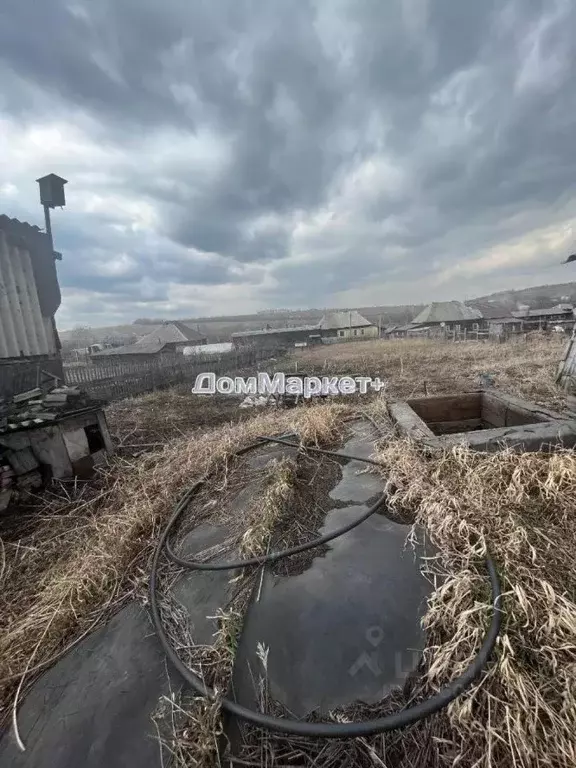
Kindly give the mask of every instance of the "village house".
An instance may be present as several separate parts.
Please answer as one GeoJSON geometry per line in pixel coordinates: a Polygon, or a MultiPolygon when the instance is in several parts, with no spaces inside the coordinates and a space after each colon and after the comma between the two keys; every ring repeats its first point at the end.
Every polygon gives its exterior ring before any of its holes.
{"type": "Polygon", "coordinates": [[[379,328],[354,310],[329,313],[323,316],[319,323],[312,325],[274,328],[268,327],[264,329],[237,332],[232,334],[232,342],[236,347],[252,345],[264,346],[270,348],[281,346],[303,346],[349,340],[357,340],[369,338],[375,338],[379,336],[379,328]]]}
{"type": "Polygon", "coordinates": [[[524,330],[544,330],[556,326],[563,326],[570,329],[574,326],[574,309],[572,304],[562,303],[549,308],[539,309],[531,309],[525,308],[511,311],[511,315],[517,320],[522,320],[524,330]]]}
{"type": "Polygon", "coordinates": [[[320,322],[319,327],[321,332],[322,340],[356,340],[364,338],[376,338],[380,335],[378,327],[363,317],[360,313],[354,310],[330,313],[324,316],[320,322]]]}
{"type": "Polygon", "coordinates": [[[303,326],[272,328],[269,327],[264,329],[236,332],[231,335],[232,342],[235,348],[255,345],[266,348],[272,349],[280,347],[298,345],[305,346],[318,343],[321,343],[321,334],[318,325],[308,325],[303,326]]]}
{"type": "Polygon", "coordinates": [[[476,331],[483,327],[484,321],[481,311],[458,301],[448,301],[446,302],[433,302],[423,309],[411,322],[406,328],[406,334],[410,336],[413,331],[421,331],[428,330],[432,332],[446,331],[461,332],[465,330],[476,331]]]}
{"type": "Polygon", "coordinates": [[[180,321],[167,321],[154,331],[146,335],[133,344],[103,350],[90,356],[95,365],[107,364],[111,361],[120,362],[144,362],[159,359],[163,356],[173,356],[177,353],[182,353],[185,348],[207,344],[207,337],[199,331],[180,321]]]}

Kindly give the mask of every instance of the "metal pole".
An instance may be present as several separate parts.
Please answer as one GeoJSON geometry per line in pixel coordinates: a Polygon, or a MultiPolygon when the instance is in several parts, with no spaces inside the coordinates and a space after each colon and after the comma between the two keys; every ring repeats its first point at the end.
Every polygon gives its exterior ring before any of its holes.
{"type": "Polygon", "coordinates": [[[45,225],[46,232],[49,237],[50,242],[51,250],[54,251],[53,238],[52,234],[50,214],[50,210],[48,205],[44,205],[45,225]]]}

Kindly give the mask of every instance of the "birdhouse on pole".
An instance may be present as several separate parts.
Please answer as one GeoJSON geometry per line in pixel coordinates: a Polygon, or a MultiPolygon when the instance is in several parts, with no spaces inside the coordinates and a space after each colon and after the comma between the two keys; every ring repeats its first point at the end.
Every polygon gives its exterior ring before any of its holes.
{"type": "Polygon", "coordinates": [[[61,207],[65,206],[65,200],[64,185],[69,182],[55,174],[49,174],[36,180],[40,188],[40,199],[43,206],[50,208],[61,207]]]}
{"type": "Polygon", "coordinates": [[[68,181],[54,174],[49,174],[36,180],[40,188],[40,199],[44,210],[46,230],[54,256],[57,260],[61,260],[61,254],[54,252],[52,231],[50,215],[50,209],[57,207],[65,207],[65,201],[64,186],[68,181]]]}

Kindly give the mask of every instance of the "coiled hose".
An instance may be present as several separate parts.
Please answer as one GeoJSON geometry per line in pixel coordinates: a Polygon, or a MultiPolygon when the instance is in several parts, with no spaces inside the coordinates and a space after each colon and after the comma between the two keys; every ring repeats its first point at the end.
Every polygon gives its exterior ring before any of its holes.
{"type": "MultiPolygon", "coordinates": [[[[486,556],[486,566],[491,586],[493,611],[489,627],[476,657],[462,674],[432,697],[416,705],[378,719],[349,723],[315,723],[271,716],[246,707],[227,697],[219,698],[213,689],[207,686],[201,678],[184,664],[171,644],[163,624],[157,596],[157,575],[160,558],[164,550],[169,559],[180,566],[192,570],[229,570],[275,562],[286,557],[312,549],[333,540],[358,526],[376,512],[385,501],[385,493],[364,513],[351,523],[302,545],[252,558],[221,563],[203,563],[181,558],[170,547],[169,536],[191,498],[205,482],[205,477],[192,485],[176,505],[169,521],[161,535],[153,557],[149,582],[149,596],[152,621],[163,650],[173,666],[196,693],[211,700],[218,699],[223,710],[260,728],[299,736],[331,738],[351,738],[370,735],[403,728],[440,711],[469,687],[485,668],[494,648],[501,624],[501,590],[496,566],[490,555],[486,556]]],[[[277,443],[298,449],[302,446],[282,438],[262,436],[258,441],[235,452],[234,456],[239,456],[268,442],[277,443]]],[[[307,451],[381,466],[377,461],[348,454],[306,446],[307,451]]]]}

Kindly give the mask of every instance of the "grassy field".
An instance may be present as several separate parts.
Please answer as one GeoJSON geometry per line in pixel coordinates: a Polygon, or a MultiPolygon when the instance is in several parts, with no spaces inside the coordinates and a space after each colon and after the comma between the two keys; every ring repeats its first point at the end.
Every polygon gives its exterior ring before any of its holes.
{"type": "MultiPolygon", "coordinates": [[[[547,454],[474,454],[462,449],[433,457],[394,435],[386,411],[386,398],[354,399],[290,409],[240,412],[227,401],[222,410],[205,398],[170,390],[117,404],[108,412],[111,427],[118,441],[157,442],[158,446],[134,459],[116,455],[93,484],[49,489],[16,518],[3,520],[0,553],[0,706],[8,720],[30,684],[45,667],[127,601],[144,596],[150,553],[173,504],[186,485],[205,474],[224,470],[232,452],[262,434],[295,430],[304,444],[332,444],[358,407],[368,410],[384,435],[375,450],[392,507],[425,528],[439,553],[434,567],[445,579],[430,600],[426,619],[428,646],[420,680],[405,696],[404,704],[422,700],[456,677],[475,655],[491,614],[482,555],[489,550],[497,561],[503,583],[505,617],[495,657],[485,678],[438,716],[399,733],[347,743],[314,742],[307,744],[259,735],[245,756],[245,765],[341,766],[498,768],[569,767],[576,765],[576,576],[573,561],[576,544],[576,455],[573,450],[547,454]]],[[[491,373],[498,388],[559,409],[565,400],[555,388],[554,377],[563,346],[556,338],[536,338],[507,344],[444,344],[421,341],[366,342],[305,350],[288,363],[309,372],[377,375],[389,381],[388,397],[470,390],[480,372],[491,373]]],[[[181,731],[173,734],[178,766],[219,766],[218,752],[196,750],[193,733],[202,733],[202,710],[190,711],[184,750],[181,731]]],[[[258,529],[252,546],[266,548],[268,531],[258,529]]],[[[355,717],[358,711],[334,712],[333,719],[355,717]]],[[[217,728],[218,713],[210,710],[210,722],[217,728]]]]}
{"type": "Polygon", "coordinates": [[[555,386],[554,379],[566,342],[566,337],[532,335],[524,342],[523,337],[501,344],[493,342],[461,342],[455,343],[427,340],[378,340],[308,348],[295,354],[299,371],[378,376],[388,381],[387,396],[394,399],[408,397],[466,391],[476,386],[479,373],[492,373],[496,388],[555,408],[563,406],[565,399],[555,386]]]}
{"type": "MultiPolygon", "coordinates": [[[[360,343],[345,343],[294,352],[289,358],[278,361],[277,368],[288,374],[294,370],[322,375],[332,373],[379,376],[387,382],[386,397],[394,398],[464,391],[476,387],[478,373],[492,373],[497,388],[555,408],[564,408],[565,398],[555,385],[554,378],[565,343],[563,339],[534,335],[527,341],[510,342],[505,344],[468,342],[455,344],[420,340],[373,341],[360,343]]],[[[183,385],[177,387],[115,402],[107,410],[108,422],[117,445],[161,447],[166,441],[186,435],[199,434],[215,426],[240,422],[254,417],[254,411],[238,409],[239,398],[222,395],[208,397],[191,395],[189,386],[183,385]]]]}

